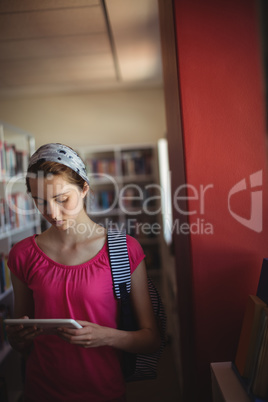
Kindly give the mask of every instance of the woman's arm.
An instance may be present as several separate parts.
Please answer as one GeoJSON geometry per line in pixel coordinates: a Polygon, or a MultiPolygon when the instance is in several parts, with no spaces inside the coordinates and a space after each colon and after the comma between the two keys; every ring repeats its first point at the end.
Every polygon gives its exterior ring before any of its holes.
{"type": "Polygon", "coordinates": [[[14,293],[14,318],[18,318],[22,316],[27,316],[30,318],[34,318],[34,304],[32,292],[25,284],[12,273],[11,274],[11,279],[13,287],[14,293]]]}
{"type": "Polygon", "coordinates": [[[78,321],[84,328],[78,330],[62,329],[59,332],[63,338],[71,343],[86,347],[96,347],[108,345],[126,351],[136,353],[151,353],[159,348],[161,340],[160,336],[154,315],[148,288],[147,277],[145,262],[142,261],[131,276],[131,299],[133,307],[137,320],[138,325],[140,329],[136,331],[125,331],[101,326],[84,321],[78,321]]]}
{"type": "Polygon", "coordinates": [[[130,352],[139,353],[148,353],[153,352],[159,348],[161,340],[154,314],[148,288],[147,275],[145,263],[146,262],[142,261],[131,276],[131,300],[133,308],[137,321],[138,326],[141,330],[132,332],[122,331],[112,340],[113,346],[130,352]]]}
{"type": "MultiPolygon", "coordinates": [[[[27,319],[28,318],[34,318],[34,303],[33,299],[32,292],[27,286],[12,273],[11,272],[11,277],[14,293],[14,317],[27,319]]],[[[32,342],[35,336],[42,332],[35,327],[24,327],[22,324],[17,326],[6,326],[8,338],[11,345],[14,349],[24,354],[28,353],[32,346],[32,342]]]]}

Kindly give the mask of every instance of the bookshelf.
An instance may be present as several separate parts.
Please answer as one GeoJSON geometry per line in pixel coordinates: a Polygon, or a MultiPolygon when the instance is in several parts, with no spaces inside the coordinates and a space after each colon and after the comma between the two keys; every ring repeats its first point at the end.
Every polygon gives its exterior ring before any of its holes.
{"type": "Polygon", "coordinates": [[[87,202],[87,210],[93,221],[107,227],[112,227],[120,229],[126,229],[126,233],[138,239],[143,248],[146,255],[146,265],[150,274],[157,274],[161,267],[160,245],[161,223],[160,199],[161,195],[159,186],[158,171],[157,149],[154,145],[123,145],[77,149],[87,166],[91,185],[91,194],[87,202]]]}
{"type": "MultiPolygon", "coordinates": [[[[16,386],[15,376],[12,380],[12,391],[9,385],[10,379],[6,374],[8,371],[13,372],[14,361],[20,367],[19,356],[13,351],[8,343],[4,329],[3,323],[3,319],[13,315],[13,292],[7,262],[8,254],[11,247],[18,241],[39,231],[40,217],[30,197],[26,192],[25,177],[25,173],[27,169],[29,157],[34,151],[35,147],[35,141],[33,136],[21,130],[6,123],[0,121],[0,369],[1,385],[4,381],[4,386],[7,386],[8,394],[14,391],[14,387],[19,389],[20,380],[18,379],[16,386]]],[[[12,396],[8,395],[11,401],[12,396]]]]}
{"type": "Polygon", "coordinates": [[[244,390],[238,379],[233,371],[231,362],[219,362],[215,363],[211,363],[210,367],[211,369],[211,376],[212,386],[213,402],[230,402],[234,401],[239,402],[251,402],[249,397],[244,390]]]}
{"type": "Polygon", "coordinates": [[[268,269],[267,259],[264,258],[259,283],[260,287],[258,287],[257,295],[249,295],[247,301],[245,308],[243,321],[236,353],[232,367],[238,379],[253,402],[268,402],[268,384],[267,380],[268,360],[268,317],[267,294],[267,286],[264,294],[259,290],[265,283],[267,277],[268,269]]]}

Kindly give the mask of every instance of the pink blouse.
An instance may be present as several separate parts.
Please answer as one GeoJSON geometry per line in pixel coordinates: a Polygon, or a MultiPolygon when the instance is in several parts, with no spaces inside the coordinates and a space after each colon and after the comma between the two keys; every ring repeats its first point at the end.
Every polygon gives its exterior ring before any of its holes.
{"type": "MultiPolygon", "coordinates": [[[[94,258],[87,262],[79,265],[71,266],[60,264],[50,259],[36,244],[35,235],[18,242],[10,251],[8,265],[11,271],[32,290],[35,308],[35,318],[70,318],[92,322],[107,327],[116,328],[118,319],[117,308],[118,304],[114,296],[112,279],[109,261],[107,242],[94,258]]],[[[120,366],[120,351],[110,347],[84,348],[76,345],[72,345],[55,335],[44,334],[34,339],[34,347],[27,361],[25,393],[27,401],[41,402],[76,401],[124,401],[125,386],[120,366]]],[[[133,237],[127,236],[127,241],[131,270],[132,274],[145,256],[140,245],[133,237]]]]}

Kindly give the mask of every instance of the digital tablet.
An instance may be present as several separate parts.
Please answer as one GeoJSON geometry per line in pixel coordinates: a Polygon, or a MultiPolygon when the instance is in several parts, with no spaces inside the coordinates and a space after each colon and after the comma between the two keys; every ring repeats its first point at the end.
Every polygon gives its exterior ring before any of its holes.
{"type": "Polygon", "coordinates": [[[77,328],[81,328],[83,327],[79,324],[73,319],[5,319],[4,322],[7,325],[16,325],[31,326],[35,326],[39,328],[57,328],[61,327],[77,329],[77,328]]]}

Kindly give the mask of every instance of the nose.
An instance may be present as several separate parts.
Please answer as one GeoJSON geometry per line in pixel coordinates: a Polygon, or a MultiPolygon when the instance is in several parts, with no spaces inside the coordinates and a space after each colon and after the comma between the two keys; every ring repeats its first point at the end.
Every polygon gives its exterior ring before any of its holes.
{"type": "Polygon", "coordinates": [[[60,220],[60,213],[58,204],[52,201],[47,204],[47,206],[46,215],[50,217],[53,220],[60,220]]]}

